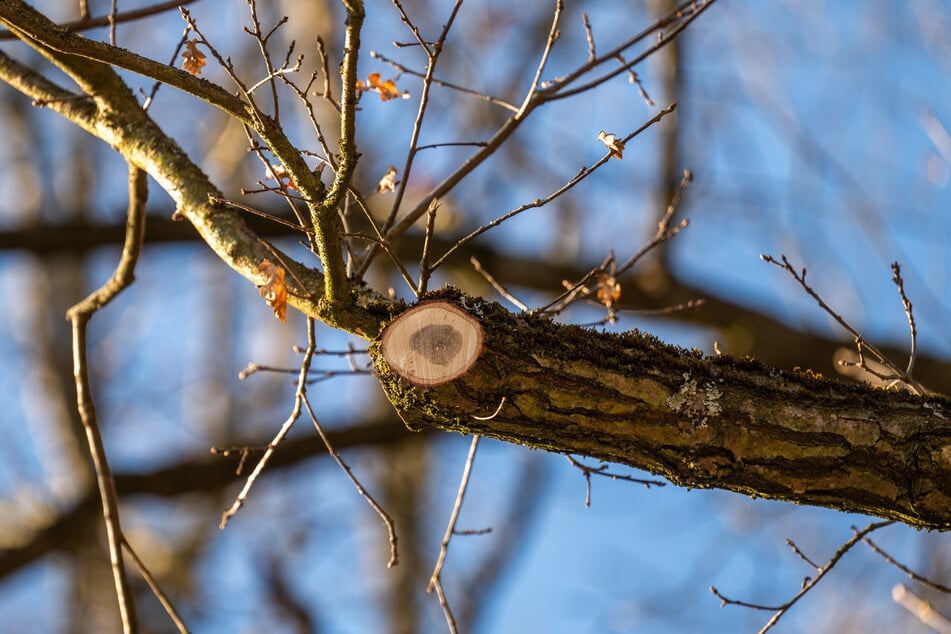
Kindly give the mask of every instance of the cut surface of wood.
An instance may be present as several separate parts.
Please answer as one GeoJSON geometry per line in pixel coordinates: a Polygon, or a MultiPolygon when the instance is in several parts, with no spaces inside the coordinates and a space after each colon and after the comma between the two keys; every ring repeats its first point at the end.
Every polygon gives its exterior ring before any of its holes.
{"type": "Polygon", "coordinates": [[[483,345],[483,332],[479,321],[455,305],[442,301],[423,302],[399,316],[383,331],[381,346],[383,356],[393,371],[406,380],[417,385],[438,385],[453,380],[468,371],[476,361],[481,353],[483,345]]]}

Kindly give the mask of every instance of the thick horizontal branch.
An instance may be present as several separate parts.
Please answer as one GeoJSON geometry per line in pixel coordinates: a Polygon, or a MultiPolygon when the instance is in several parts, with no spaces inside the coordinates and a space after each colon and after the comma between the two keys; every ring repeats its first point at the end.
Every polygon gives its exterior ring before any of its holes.
{"type": "Polygon", "coordinates": [[[938,395],[924,397],[821,379],[809,373],[788,373],[730,356],[710,358],[669,346],[648,335],[632,332],[620,335],[555,324],[544,319],[510,314],[498,305],[468,298],[450,289],[430,297],[448,301],[479,320],[484,332],[482,354],[467,373],[445,384],[426,388],[402,379],[390,368],[377,344],[370,351],[386,394],[410,429],[436,428],[478,434],[546,450],[579,454],[640,468],[690,488],[721,488],[746,494],[896,519],[916,527],[951,529],[951,401],[938,395]]]}

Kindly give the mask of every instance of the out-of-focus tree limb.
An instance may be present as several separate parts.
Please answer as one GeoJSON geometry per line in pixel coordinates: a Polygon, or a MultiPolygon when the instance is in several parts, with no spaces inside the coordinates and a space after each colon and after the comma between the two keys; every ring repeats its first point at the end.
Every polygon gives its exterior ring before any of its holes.
{"type": "MultiPolygon", "coordinates": [[[[801,331],[786,325],[771,315],[718,294],[716,288],[699,288],[660,268],[654,268],[647,278],[634,274],[621,279],[625,304],[645,309],[656,310],[702,298],[706,301],[699,309],[673,312],[663,315],[666,320],[710,328],[724,334],[718,338],[726,353],[752,356],[770,365],[788,369],[799,366],[824,373],[833,373],[833,353],[839,348],[853,345],[846,337],[836,339],[812,332],[801,331]]],[[[555,293],[562,291],[561,280],[579,280],[591,269],[581,266],[507,254],[496,249],[490,241],[471,243],[465,253],[450,258],[446,265],[470,269],[468,258],[474,255],[505,287],[555,293]]],[[[63,252],[83,252],[105,246],[121,244],[124,226],[86,223],[44,224],[0,232],[0,250],[22,250],[41,256],[63,252]]],[[[146,244],[199,241],[200,237],[189,224],[171,220],[169,213],[152,212],[148,217],[146,244]]],[[[947,393],[951,374],[951,362],[919,353],[916,362],[916,377],[930,389],[947,393]]],[[[281,225],[251,215],[246,221],[258,235],[269,238],[299,236],[281,225]]],[[[394,246],[394,250],[399,257],[414,258],[422,249],[422,237],[411,233],[394,246]]],[[[433,252],[444,252],[453,243],[437,235],[432,237],[433,252]]],[[[879,346],[889,357],[899,359],[907,355],[907,349],[891,346],[879,346]]]]}
{"type": "MultiPolygon", "coordinates": [[[[242,481],[246,477],[235,473],[235,459],[210,455],[205,457],[186,460],[150,472],[114,474],[116,489],[120,499],[129,500],[137,496],[153,496],[165,498],[174,498],[190,493],[215,491],[242,481]]],[[[24,539],[22,546],[0,550],[0,580],[5,578],[51,552],[78,547],[74,536],[86,533],[79,528],[100,521],[99,500],[96,491],[91,489],[85,496],[51,522],[24,539]]],[[[405,428],[389,417],[383,420],[327,433],[336,449],[366,448],[420,440],[419,435],[407,434],[405,428]]],[[[316,435],[298,439],[290,439],[283,443],[269,463],[268,472],[295,466],[309,460],[329,457],[321,440],[316,435]]]]}

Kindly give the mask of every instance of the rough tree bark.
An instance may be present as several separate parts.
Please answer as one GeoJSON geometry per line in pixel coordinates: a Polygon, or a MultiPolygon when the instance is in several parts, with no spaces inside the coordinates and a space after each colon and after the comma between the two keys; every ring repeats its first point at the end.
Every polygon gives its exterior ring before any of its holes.
{"type": "MultiPolygon", "coordinates": [[[[920,528],[951,529],[951,400],[939,395],[917,397],[903,391],[877,389],[825,379],[811,372],[785,372],[727,355],[711,358],[664,344],[652,336],[634,331],[618,335],[557,324],[537,317],[511,314],[501,307],[446,288],[420,307],[452,306],[479,320],[483,330],[483,350],[468,372],[447,381],[421,386],[403,376],[378,343],[371,350],[383,390],[410,429],[434,428],[490,436],[508,442],[630,465],[662,476],[679,485],[694,488],[723,488],[755,497],[772,498],[895,519],[920,528]]],[[[400,316],[386,330],[400,327],[400,316]]],[[[419,331],[410,327],[406,338],[419,331]]]]}

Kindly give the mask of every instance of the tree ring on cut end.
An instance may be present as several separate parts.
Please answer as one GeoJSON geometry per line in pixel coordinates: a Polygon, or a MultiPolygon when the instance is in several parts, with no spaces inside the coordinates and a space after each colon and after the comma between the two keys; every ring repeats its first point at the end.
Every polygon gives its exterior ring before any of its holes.
{"type": "Polygon", "coordinates": [[[418,385],[433,386],[448,382],[467,372],[477,360],[483,348],[483,330],[478,320],[455,305],[442,300],[422,303],[402,314],[384,329],[382,334],[381,351],[383,357],[393,371],[406,380],[418,385]]]}

